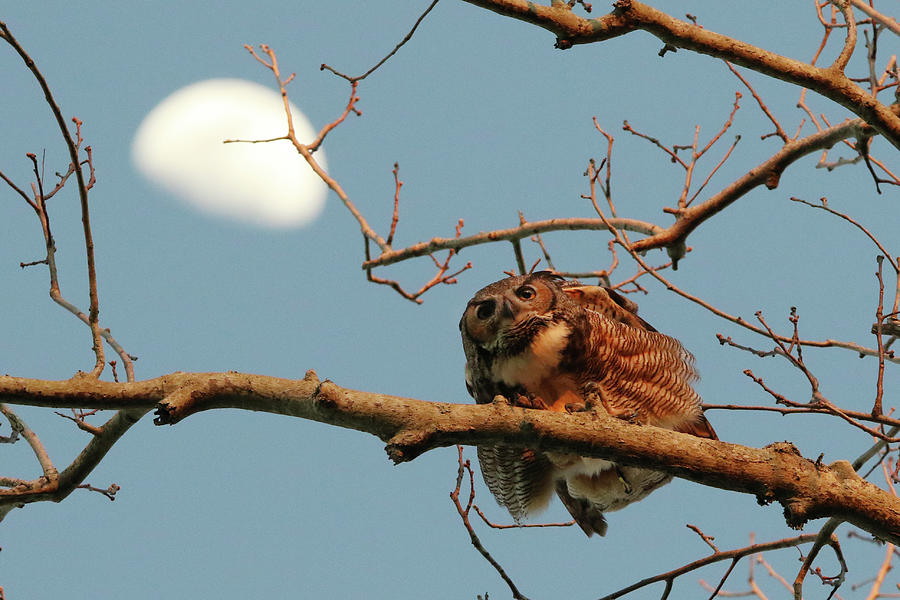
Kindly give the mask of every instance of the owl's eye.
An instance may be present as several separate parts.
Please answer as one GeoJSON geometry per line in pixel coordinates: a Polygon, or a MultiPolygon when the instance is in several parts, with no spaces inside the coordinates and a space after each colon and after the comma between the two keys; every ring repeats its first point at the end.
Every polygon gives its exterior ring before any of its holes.
{"type": "Polygon", "coordinates": [[[480,320],[485,320],[490,318],[494,313],[496,305],[495,301],[491,300],[487,300],[478,305],[476,312],[476,317],[480,320]]]}
{"type": "Polygon", "coordinates": [[[537,295],[536,291],[533,287],[529,286],[523,286],[516,290],[516,296],[525,301],[533,299],[537,295]]]}

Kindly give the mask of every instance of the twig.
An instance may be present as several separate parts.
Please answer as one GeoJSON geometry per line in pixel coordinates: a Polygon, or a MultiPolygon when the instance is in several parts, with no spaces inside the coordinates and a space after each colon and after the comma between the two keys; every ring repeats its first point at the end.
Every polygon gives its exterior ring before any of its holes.
{"type": "MultiPolygon", "coordinates": [[[[54,476],[47,476],[25,483],[20,487],[9,490],[0,490],[0,517],[4,516],[6,506],[49,500],[59,502],[65,498],[82,484],[86,478],[106,455],[111,448],[128,430],[133,424],[150,411],[149,408],[120,409],[101,427],[102,433],[94,436],[68,467],[54,476]]],[[[81,379],[90,379],[99,384],[108,383],[95,380],[87,374],[81,374],[81,379]]]]}
{"type": "MultiPolygon", "coordinates": [[[[893,256],[870,231],[848,215],[830,208],[825,197],[820,198],[820,204],[815,204],[797,197],[790,197],[790,200],[816,209],[822,210],[849,222],[867,236],[885,256],[893,256]]],[[[900,273],[900,266],[890,263],[896,273],[900,273]]]]}
{"type": "MultiPolygon", "coordinates": [[[[86,148],[88,164],[90,168],[90,180],[85,182],[79,155],[82,142],[81,129],[82,122],[76,117],[72,119],[76,127],[77,140],[73,138],[68,126],[45,78],[33,60],[15,38],[5,23],[0,20],[0,38],[4,39],[19,55],[42,89],[46,102],[54,116],[69,153],[71,171],[75,172],[80,203],[88,273],[88,281],[90,304],[86,321],[91,331],[94,351],[96,359],[91,374],[95,378],[99,377],[105,366],[105,361],[101,329],[99,325],[99,303],[93,242],[90,221],[90,214],[88,202],[88,191],[94,184],[95,178],[90,147],[86,148]]],[[[51,298],[78,316],[80,311],[71,311],[74,307],[57,299],[58,291],[51,283],[51,298]]],[[[44,197],[41,188],[40,199],[31,205],[46,213],[43,203],[44,197]]],[[[127,369],[130,358],[124,351],[121,355],[127,369]]],[[[38,173],[37,178],[38,186],[41,187],[41,178],[38,173]]],[[[47,239],[48,248],[52,244],[52,238],[47,239]]]]}
{"type": "Polygon", "coordinates": [[[90,424],[85,421],[85,417],[98,412],[97,410],[89,411],[84,411],[76,412],[73,408],[72,411],[73,415],[67,415],[54,410],[54,412],[59,416],[74,422],[78,428],[94,435],[102,435],[102,428],[90,424]]]}
{"type": "MultiPolygon", "coordinates": [[[[829,401],[817,391],[813,401],[808,404],[797,403],[790,400],[765,385],[762,378],[755,376],[750,369],[745,369],[744,374],[748,376],[768,393],[774,397],[777,403],[792,407],[823,409],[822,412],[836,416],[844,420],[853,426],[858,428],[872,436],[890,442],[900,441],[900,438],[896,438],[890,437],[878,430],[865,426],[849,415],[847,411],[839,408],[829,401]]],[[[880,423],[879,416],[869,415],[868,420],[873,420],[880,423]]]]}
{"type": "Polygon", "coordinates": [[[840,565],[840,571],[838,575],[832,578],[832,591],[829,598],[833,595],[843,582],[847,571],[847,567],[837,539],[833,534],[836,529],[843,521],[836,518],[830,518],[819,532],[809,553],[805,558],[793,584],[795,600],[802,600],[802,594],[803,582],[820,550],[826,544],[832,547],[840,565]]]}
{"type": "Polygon", "coordinates": [[[26,440],[40,465],[43,472],[45,483],[55,484],[59,478],[59,474],[42,443],[38,437],[12,409],[5,404],[0,403],[0,412],[6,417],[12,428],[16,433],[26,440]]]}
{"type": "MultiPolygon", "coordinates": [[[[852,466],[854,470],[859,471],[869,459],[878,454],[888,446],[887,440],[879,439],[868,449],[853,461],[852,466]]],[[[896,423],[886,434],[888,436],[896,436],[899,431],[900,433],[900,423],[896,423]]]]}
{"type": "Polygon", "coordinates": [[[487,516],[483,512],[475,503],[471,506],[481,518],[485,524],[494,529],[511,529],[534,528],[563,527],[570,527],[576,524],[574,520],[566,522],[529,523],[498,524],[489,520],[487,516]]]}
{"type": "Polygon", "coordinates": [[[872,19],[876,21],[897,35],[900,35],[900,24],[893,18],[885,15],[877,11],[863,0],[849,0],[852,5],[863,12],[872,19]]]}
{"type": "Polygon", "coordinates": [[[873,416],[880,416],[883,412],[882,406],[883,392],[884,391],[883,384],[885,360],[884,344],[882,334],[884,294],[884,285],[882,269],[884,256],[880,256],[876,257],[878,267],[876,273],[879,290],[877,307],[875,313],[875,335],[877,343],[878,353],[878,370],[876,380],[876,394],[872,412],[873,416]]]}
{"type": "Polygon", "coordinates": [[[765,543],[755,544],[743,548],[727,551],[721,551],[668,572],[644,579],[601,598],[601,600],[614,600],[645,586],[662,581],[666,582],[667,589],[671,588],[674,579],[684,574],[717,562],[728,560],[733,561],[729,571],[737,561],[744,557],[759,553],[783,548],[794,547],[798,545],[812,542],[818,537],[814,534],[805,534],[799,536],[765,543]]]}
{"type": "MultiPolygon", "coordinates": [[[[731,315],[715,307],[700,298],[682,290],[650,267],[638,251],[637,246],[640,242],[629,244],[624,238],[614,222],[604,216],[595,203],[601,221],[605,223],[607,228],[613,235],[617,243],[627,250],[634,260],[669,290],[705,308],[720,317],[756,333],[767,337],[771,334],[764,329],[754,326],[741,317],[731,315]]],[[[852,350],[862,355],[878,356],[877,350],[864,347],[852,342],[846,342],[829,339],[823,341],[809,340],[795,340],[776,335],[775,339],[812,347],[834,347],[852,350]]],[[[885,356],[886,360],[900,364],[900,356],[885,356]]],[[[691,207],[688,211],[694,210],[698,207],[691,207]]]]}
{"type": "MultiPolygon", "coordinates": [[[[875,600],[880,597],[883,597],[880,592],[887,573],[892,567],[892,562],[896,548],[894,544],[888,543],[885,548],[885,557],[874,579],[873,584],[867,597],[867,600],[875,600]]],[[[882,462],[882,470],[886,484],[891,492],[896,496],[896,491],[891,477],[886,466],[882,462]]]]}
{"type": "Polygon", "coordinates": [[[325,64],[322,64],[321,68],[329,71],[351,83],[355,83],[364,79],[378,69],[388,60],[404,45],[410,40],[420,24],[433,8],[437,5],[438,0],[434,0],[418,18],[411,29],[403,39],[382,59],[362,75],[354,77],[344,74],[325,64]]]}
{"type": "Polygon", "coordinates": [[[757,563],[762,565],[766,569],[769,576],[779,582],[788,592],[792,592],[792,585],[782,576],[766,561],[762,555],[757,555],[755,559],[757,563]]]}
{"type": "Polygon", "coordinates": [[[391,246],[399,218],[399,201],[400,191],[404,183],[399,178],[399,163],[395,162],[392,172],[394,178],[395,188],[393,211],[389,232],[386,243],[391,246]]]}
{"type": "Polygon", "coordinates": [[[76,489],[87,489],[87,490],[99,493],[107,497],[110,501],[114,501],[116,494],[121,488],[117,484],[113,483],[109,487],[105,489],[99,488],[94,487],[87,483],[76,486],[76,489]]]}
{"type": "MultiPolygon", "coordinates": [[[[416,292],[407,292],[397,281],[378,277],[373,274],[371,268],[366,271],[367,280],[374,283],[389,286],[405,298],[418,304],[423,302],[420,297],[431,288],[440,284],[450,285],[458,283],[456,277],[461,273],[473,267],[470,261],[461,268],[448,275],[444,274],[449,270],[449,263],[456,254],[456,250],[451,249],[443,262],[439,262],[433,255],[429,255],[437,268],[437,273],[416,292]]],[[[364,237],[366,260],[370,259],[369,239],[364,237]]],[[[460,236],[464,221],[460,218],[456,227],[456,236],[460,236]]]]}
{"type": "MultiPolygon", "coordinates": [[[[725,404],[717,404],[703,403],[704,410],[715,410],[776,412],[783,415],[802,414],[826,414],[834,416],[838,416],[833,410],[824,406],[804,405],[786,407],[774,406],[756,406],[725,404]]],[[[884,416],[874,417],[868,412],[842,410],[843,414],[854,419],[878,423],[883,425],[900,426],[900,420],[884,416]]],[[[756,381],[755,376],[749,369],[744,372],[756,381]]],[[[895,434],[886,434],[888,440],[893,440],[895,434]]],[[[773,394],[773,396],[783,398],[783,396],[778,396],[773,394]]]]}
{"type": "Polygon", "coordinates": [[[713,542],[715,537],[704,534],[697,526],[690,524],[686,524],[686,527],[690,529],[699,535],[704,542],[715,552],[719,552],[719,550],[713,542]]]}
{"type": "MultiPolygon", "coordinates": [[[[303,144],[297,138],[294,130],[292,114],[290,110],[290,103],[286,88],[293,76],[282,78],[275,53],[268,45],[262,44],[258,47],[270,60],[263,59],[249,44],[244,46],[253,57],[272,72],[275,78],[282,96],[284,109],[288,127],[287,135],[271,140],[256,140],[260,141],[272,141],[276,139],[288,139],[299,153],[322,181],[339,196],[342,202],[358,223],[364,236],[376,243],[380,248],[385,249],[389,248],[385,240],[373,230],[366,220],[337,181],[324,170],[313,155],[316,148],[315,141],[311,144],[303,144]]],[[[329,131],[342,122],[350,112],[355,110],[355,105],[359,98],[355,96],[356,82],[351,85],[351,97],[341,116],[321,129],[317,138],[320,142],[329,131]]],[[[225,143],[249,142],[247,140],[225,140],[225,143]]]]}
{"type": "Polygon", "coordinates": [[[766,136],[776,135],[785,143],[789,143],[790,139],[787,135],[778,121],[749,82],[737,71],[731,63],[726,60],[725,63],[729,69],[744,85],[750,92],[762,111],[775,127],[775,133],[760,137],[764,140],[766,136]]]}
{"type": "Polygon", "coordinates": [[[693,202],[706,186],[715,174],[728,159],[738,143],[742,140],[740,135],[736,135],[731,145],[721,159],[709,173],[706,178],[700,186],[686,203],[685,206],[690,206],[693,202]]]}
{"type": "Polygon", "coordinates": [[[672,162],[681,165],[685,170],[689,169],[688,164],[681,159],[674,150],[670,149],[661,143],[657,138],[638,132],[625,120],[623,123],[623,130],[648,141],[659,148],[669,156],[672,162]]]}
{"type": "Polygon", "coordinates": [[[502,567],[484,547],[474,530],[469,519],[469,512],[474,502],[474,485],[472,480],[473,476],[469,461],[463,459],[463,446],[457,446],[458,454],[458,465],[455,489],[450,493],[450,497],[454,504],[465,528],[469,534],[471,543],[476,549],[491,565],[509,587],[513,597],[517,600],[528,600],[526,596],[522,595],[515,584],[502,567]],[[459,499],[463,478],[468,470],[470,491],[466,507],[464,508],[459,499]]]}
{"type": "Polygon", "coordinates": [[[863,120],[856,119],[816,133],[801,139],[787,143],[783,148],[761,163],[700,204],[694,205],[680,212],[675,223],[663,231],[651,235],[632,244],[634,251],[641,252],[655,248],[666,247],[671,255],[676,261],[682,257],[678,254],[672,255],[678,244],[683,244],[688,235],[704,222],[720,212],[758,186],[763,185],[772,190],[778,186],[782,172],[789,166],[804,156],[822,149],[831,147],[836,142],[846,138],[858,136],[865,127],[863,120]]]}

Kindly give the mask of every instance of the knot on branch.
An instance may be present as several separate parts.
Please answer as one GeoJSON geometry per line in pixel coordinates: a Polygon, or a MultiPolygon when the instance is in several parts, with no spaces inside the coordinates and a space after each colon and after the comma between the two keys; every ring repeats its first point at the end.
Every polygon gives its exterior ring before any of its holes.
{"type": "Polygon", "coordinates": [[[214,379],[203,381],[186,383],[175,390],[158,403],[154,415],[154,425],[172,425],[195,413],[211,408],[210,402],[222,395],[223,391],[230,387],[227,380],[223,381],[214,379]]]}
{"type": "Polygon", "coordinates": [[[864,480],[859,475],[853,467],[851,463],[845,460],[838,460],[827,466],[837,478],[845,482],[850,481],[863,482],[864,480]]]}
{"type": "Polygon", "coordinates": [[[201,390],[194,385],[188,385],[177,389],[157,404],[154,414],[154,424],[158,426],[163,425],[173,425],[191,414],[197,411],[196,407],[198,400],[202,398],[204,394],[201,390]]]}
{"type": "Polygon", "coordinates": [[[776,442],[769,444],[764,447],[778,453],[788,454],[802,458],[802,454],[801,453],[794,444],[788,441],[783,441],[781,442],[776,442]]]}
{"type": "Polygon", "coordinates": [[[313,395],[313,399],[316,405],[321,408],[327,410],[334,410],[344,399],[343,395],[339,387],[331,381],[327,379],[318,385],[313,395]]]}
{"type": "Polygon", "coordinates": [[[790,498],[782,501],[784,508],[784,517],[788,526],[794,529],[802,529],[803,527],[810,518],[810,512],[814,506],[813,502],[807,499],[801,498],[790,498]]]}
{"type": "Polygon", "coordinates": [[[675,244],[666,246],[666,251],[672,262],[672,271],[677,270],[679,260],[685,256],[687,252],[686,243],[682,240],[675,244]]]}
{"type": "Polygon", "coordinates": [[[431,433],[420,430],[401,430],[390,439],[386,445],[385,450],[391,461],[395,464],[412,461],[426,450],[432,447],[430,443],[431,433]]]}

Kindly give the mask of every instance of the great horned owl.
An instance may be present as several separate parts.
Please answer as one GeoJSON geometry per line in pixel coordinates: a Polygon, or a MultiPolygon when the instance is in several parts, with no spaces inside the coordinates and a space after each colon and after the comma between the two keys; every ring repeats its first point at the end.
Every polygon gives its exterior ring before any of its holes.
{"type": "MultiPolygon", "coordinates": [[[[489,403],[499,394],[518,406],[558,411],[593,409],[640,424],[648,424],[717,440],[716,434],[701,410],[700,398],[690,385],[697,377],[692,357],[676,339],[661,334],[637,315],[637,306],[607,287],[581,285],[547,272],[539,272],[528,275],[509,277],[482,288],[469,302],[460,322],[466,365],[466,384],[477,403],[489,403]]],[[[620,466],[606,460],[536,450],[512,445],[478,446],[478,455],[484,481],[500,505],[505,506],[516,521],[545,508],[555,491],[584,533],[604,535],[607,528],[603,513],[619,509],[642,498],[671,479],[666,473],[637,467],[620,466]]]]}

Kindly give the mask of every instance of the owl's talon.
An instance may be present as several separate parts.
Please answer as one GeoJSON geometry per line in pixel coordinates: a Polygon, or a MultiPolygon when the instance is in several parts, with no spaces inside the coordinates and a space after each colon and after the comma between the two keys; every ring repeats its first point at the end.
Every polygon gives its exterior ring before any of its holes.
{"type": "Polygon", "coordinates": [[[542,410],[546,410],[548,407],[541,397],[531,397],[523,395],[518,395],[515,401],[514,405],[519,407],[542,410]]]}
{"type": "Polygon", "coordinates": [[[610,412],[610,414],[618,419],[628,422],[628,423],[637,425],[640,424],[638,411],[618,411],[616,412],[610,412]]]}
{"type": "Polygon", "coordinates": [[[625,494],[631,494],[632,490],[631,486],[625,477],[624,474],[618,466],[616,466],[615,469],[617,476],[619,480],[622,484],[624,488],[625,494]]]}

